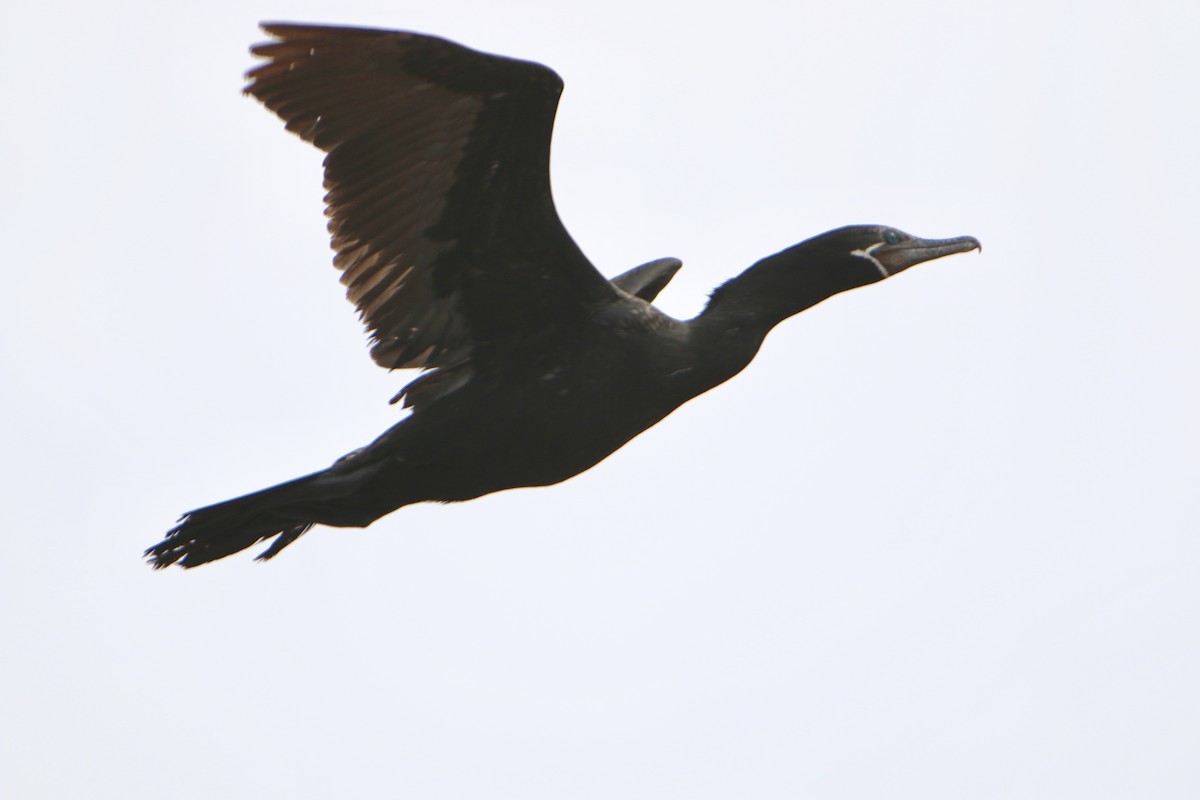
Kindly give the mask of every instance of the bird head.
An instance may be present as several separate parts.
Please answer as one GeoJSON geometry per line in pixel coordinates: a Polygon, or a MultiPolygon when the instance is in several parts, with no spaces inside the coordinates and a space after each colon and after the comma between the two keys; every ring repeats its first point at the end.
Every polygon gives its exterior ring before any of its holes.
{"type": "Polygon", "coordinates": [[[766,330],[784,319],[839,293],[880,281],[917,264],[945,256],[982,248],[975,237],[965,236],[946,239],[922,239],[890,227],[874,225],[855,225],[828,231],[761,260],[713,292],[706,313],[735,320],[737,325],[749,325],[766,330]]]}
{"type": "Polygon", "coordinates": [[[848,273],[845,277],[851,285],[862,285],[887,278],[917,264],[958,253],[981,249],[981,243],[971,235],[944,239],[924,239],[887,226],[871,225],[854,225],[830,231],[804,243],[807,253],[822,252],[825,261],[831,269],[845,268],[848,273]]]}

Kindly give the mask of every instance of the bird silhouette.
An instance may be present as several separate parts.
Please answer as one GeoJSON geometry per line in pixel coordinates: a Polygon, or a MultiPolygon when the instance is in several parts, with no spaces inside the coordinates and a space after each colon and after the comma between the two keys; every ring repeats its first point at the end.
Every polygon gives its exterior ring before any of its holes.
{"type": "Polygon", "coordinates": [[[425,501],[462,501],[505,489],[555,484],[588,469],[687,401],[727,380],[747,366],[774,325],[836,294],[883,280],[915,264],[980,247],[972,236],[928,241],[882,225],[855,225],[832,230],[762,259],[715,290],[703,311],[690,321],[670,318],[651,303],[681,265],[676,259],[658,259],[608,281],[584,256],[557,216],[548,179],[551,133],[562,82],[551,69],[534,63],[485,54],[439,38],[407,32],[265,23],[272,40],[251,49],[266,61],[249,72],[247,91],[284,120],[286,128],[325,152],[325,197],[335,265],[371,336],[371,356],[382,368],[423,370],[395,397],[412,411],[371,443],[342,457],[327,469],[260,491],[188,512],[146,555],[153,567],[194,567],[273,539],[259,558],[269,559],[315,525],[361,527],[405,505],[425,501]]]}

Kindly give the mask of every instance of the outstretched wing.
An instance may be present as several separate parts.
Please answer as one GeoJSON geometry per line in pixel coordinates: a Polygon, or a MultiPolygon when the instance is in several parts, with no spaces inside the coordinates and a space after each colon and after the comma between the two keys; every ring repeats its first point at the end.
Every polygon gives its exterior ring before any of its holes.
{"type": "Polygon", "coordinates": [[[480,53],[442,39],[405,32],[282,24],[262,25],[275,40],[251,48],[267,62],[249,72],[246,90],[287,122],[285,127],[324,151],[326,202],[336,266],[372,337],[372,358],[384,368],[453,367],[467,361],[477,345],[583,321],[590,307],[616,298],[616,291],[589,263],[560,222],[551,199],[548,162],[552,127],[562,82],[552,70],[537,64],[480,53]]]}

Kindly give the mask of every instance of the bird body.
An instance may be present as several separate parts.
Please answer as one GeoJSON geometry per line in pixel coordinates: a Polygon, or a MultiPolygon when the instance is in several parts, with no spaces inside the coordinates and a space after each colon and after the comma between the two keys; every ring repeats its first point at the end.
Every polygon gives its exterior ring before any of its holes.
{"type": "Polygon", "coordinates": [[[315,524],[362,527],[404,505],[425,501],[462,501],[505,489],[558,483],[596,464],[688,400],[725,381],[749,364],[769,331],[779,322],[839,292],[874,283],[917,263],[979,247],[972,237],[926,241],[883,226],[850,226],[820,235],[762,260],[714,291],[706,308],[693,320],[675,320],[651,303],[680,265],[674,258],[649,262],[609,282],[588,263],[557,218],[549,192],[548,163],[550,131],[561,83],[553,72],[538,65],[478,53],[443,40],[409,33],[309,26],[265,25],[278,40],[253,49],[269,61],[251,72],[248,91],[285,119],[288,128],[326,151],[326,189],[336,265],[374,340],[372,356],[382,367],[424,369],[399,395],[413,411],[373,442],[317,473],[188,513],[147,555],[154,567],[203,564],[274,537],[263,557],[269,559],[315,524]]]}

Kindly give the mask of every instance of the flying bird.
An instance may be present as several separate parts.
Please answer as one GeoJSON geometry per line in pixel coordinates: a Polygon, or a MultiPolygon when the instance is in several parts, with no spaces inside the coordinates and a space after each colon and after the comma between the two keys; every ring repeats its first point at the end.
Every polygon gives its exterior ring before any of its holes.
{"type": "Polygon", "coordinates": [[[401,507],[422,501],[463,501],[506,489],[556,484],[592,467],[690,399],[737,375],[752,360],[768,332],[778,323],[840,292],[876,283],[922,262],[981,247],[973,237],[926,240],[883,225],[855,225],[829,231],[762,259],[714,290],[704,310],[691,320],[675,320],[651,304],[681,265],[677,259],[658,259],[608,281],[585,257],[556,214],[549,179],[550,140],[562,83],[555,72],[539,64],[482,53],[446,40],[408,32],[286,24],[264,24],[269,40],[250,49],[265,61],[248,73],[245,91],[277,114],[292,132],[324,151],[325,199],[336,268],[371,337],[370,355],[381,368],[422,370],[396,397],[412,411],[373,442],[338,459],[327,469],[237,498],[190,511],[145,555],[153,567],[194,567],[273,539],[259,559],[270,559],[315,525],[362,527],[401,507]]]}

